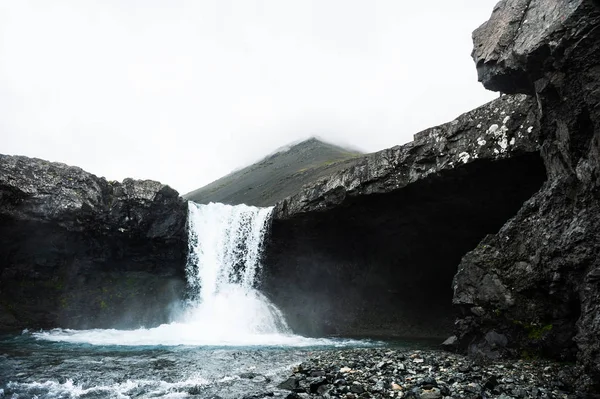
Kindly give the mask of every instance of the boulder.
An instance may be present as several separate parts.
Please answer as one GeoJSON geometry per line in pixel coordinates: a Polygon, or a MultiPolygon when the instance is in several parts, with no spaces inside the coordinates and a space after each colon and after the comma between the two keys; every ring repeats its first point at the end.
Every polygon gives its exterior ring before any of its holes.
{"type": "Polygon", "coordinates": [[[28,157],[0,155],[0,313],[0,329],[9,330],[28,328],[73,327],[137,327],[166,321],[170,313],[169,306],[183,295],[185,258],[187,253],[186,223],[187,206],[174,189],[157,182],[127,179],[120,183],[99,178],[78,168],[28,157]]]}
{"type": "Polygon", "coordinates": [[[511,0],[499,2],[488,22],[474,32],[474,57],[481,81],[487,88],[507,93],[531,93],[537,97],[541,152],[549,180],[498,233],[487,237],[472,251],[463,258],[454,281],[454,303],[461,313],[456,332],[463,346],[478,347],[485,342],[486,333],[493,330],[507,338],[505,353],[520,356],[547,355],[568,360],[577,358],[582,370],[581,386],[595,391],[600,389],[600,300],[600,189],[600,3],[596,1],[511,0]],[[482,309],[476,314],[472,308],[482,309]]]}

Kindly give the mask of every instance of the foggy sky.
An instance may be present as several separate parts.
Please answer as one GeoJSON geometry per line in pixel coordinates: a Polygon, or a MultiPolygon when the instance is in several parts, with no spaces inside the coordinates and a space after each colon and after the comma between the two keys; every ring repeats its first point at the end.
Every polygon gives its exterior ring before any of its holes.
{"type": "Polygon", "coordinates": [[[30,156],[76,165],[99,176],[117,180],[129,177],[159,180],[186,194],[289,143],[315,135],[334,143],[347,144],[368,152],[411,141],[413,133],[447,121],[498,96],[479,85],[471,57],[471,32],[489,18],[496,0],[481,0],[409,2],[398,0],[55,0],[0,0],[0,153],[30,156]]]}

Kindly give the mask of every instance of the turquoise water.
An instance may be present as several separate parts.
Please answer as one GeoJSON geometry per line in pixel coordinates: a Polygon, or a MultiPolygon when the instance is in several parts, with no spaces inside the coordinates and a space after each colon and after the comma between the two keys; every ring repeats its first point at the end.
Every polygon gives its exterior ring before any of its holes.
{"type": "Polygon", "coordinates": [[[381,346],[382,342],[333,339],[327,345],[297,346],[266,345],[256,346],[232,346],[102,345],[49,341],[27,332],[17,336],[5,336],[0,338],[0,398],[26,399],[33,398],[84,398],[88,399],[113,398],[240,398],[272,392],[276,396],[286,393],[277,389],[276,385],[287,378],[293,366],[316,352],[361,346],[381,346]]]}

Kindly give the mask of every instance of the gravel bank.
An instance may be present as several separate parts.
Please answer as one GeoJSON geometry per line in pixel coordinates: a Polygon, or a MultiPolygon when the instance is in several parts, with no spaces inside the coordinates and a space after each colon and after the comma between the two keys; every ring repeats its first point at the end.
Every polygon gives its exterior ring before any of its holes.
{"type": "Polygon", "coordinates": [[[286,397],[290,399],[301,398],[420,398],[424,399],[447,398],[577,398],[584,397],[572,393],[578,388],[574,383],[577,376],[573,365],[541,360],[523,360],[476,363],[471,358],[436,350],[393,350],[385,349],[355,349],[316,353],[293,370],[291,376],[277,387],[291,392],[286,397]]]}

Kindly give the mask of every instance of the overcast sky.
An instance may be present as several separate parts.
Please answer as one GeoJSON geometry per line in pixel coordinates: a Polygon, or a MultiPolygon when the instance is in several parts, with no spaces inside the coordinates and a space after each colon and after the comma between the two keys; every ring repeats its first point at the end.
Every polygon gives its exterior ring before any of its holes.
{"type": "Polygon", "coordinates": [[[414,133],[449,120],[498,96],[479,85],[471,57],[471,32],[488,18],[497,0],[429,1],[372,0],[71,0],[0,0],[0,153],[30,156],[77,165],[97,175],[117,180],[129,177],[159,180],[186,194],[289,143],[315,135],[335,143],[348,145],[370,152],[410,141],[414,133]]]}

